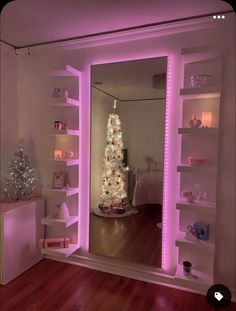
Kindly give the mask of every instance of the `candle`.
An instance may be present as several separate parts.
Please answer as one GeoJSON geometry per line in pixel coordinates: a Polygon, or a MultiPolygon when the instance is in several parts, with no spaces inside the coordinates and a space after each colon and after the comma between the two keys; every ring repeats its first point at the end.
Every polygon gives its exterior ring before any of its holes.
{"type": "Polygon", "coordinates": [[[211,127],[212,125],[212,112],[202,112],[202,127],[211,127]]]}
{"type": "Polygon", "coordinates": [[[55,149],[54,152],[54,159],[57,160],[62,160],[62,150],[58,149],[55,149]]]}

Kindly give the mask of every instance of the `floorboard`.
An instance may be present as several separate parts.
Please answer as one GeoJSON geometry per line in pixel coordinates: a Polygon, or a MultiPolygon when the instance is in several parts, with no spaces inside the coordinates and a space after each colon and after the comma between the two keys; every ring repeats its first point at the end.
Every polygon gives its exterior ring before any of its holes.
{"type": "Polygon", "coordinates": [[[162,209],[160,205],[148,205],[138,207],[139,213],[128,217],[120,218],[106,218],[97,216],[91,213],[90,216],[90,240],[89,251],[94,254],[111,257],[133,262],[150,265],[150,266],[161,267],[162,241],[162,230],[157,227],[157,223],[162,221],[162,209]]]}
{"type": "MultiPolygon", "coordinates": [[[[204,311],[213,310],[207,303],[205,296],[157,285],[135,280],[85,268],[60,262],[45,259],[5,286],[0,286],[0,295],[1,311],[204,311]]],[[[236,309],[236,303],[232,303],[223,310],[232,311],[236,309]]]]}

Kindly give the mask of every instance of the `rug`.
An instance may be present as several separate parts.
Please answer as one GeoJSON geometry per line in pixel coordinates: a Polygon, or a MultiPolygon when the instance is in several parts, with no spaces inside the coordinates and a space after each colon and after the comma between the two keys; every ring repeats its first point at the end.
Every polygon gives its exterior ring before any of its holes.
{"type": "Polygon", "coordinates": [[[94,207],[93,209],[93,213],[98,216],[102,217],[111,218],[119,218],[126,217],[137,214],[138,212],[138,210],[137,209],[133,207],[125,212],[124,214],[119,214],[115,213],[107,214],[101,211],[99,207],[94,207]]]}

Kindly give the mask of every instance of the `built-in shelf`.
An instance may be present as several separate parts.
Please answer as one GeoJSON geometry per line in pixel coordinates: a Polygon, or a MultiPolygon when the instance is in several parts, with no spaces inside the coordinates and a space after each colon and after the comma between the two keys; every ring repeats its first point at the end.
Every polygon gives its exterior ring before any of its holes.
{"type": "Polygon", "coordinates": [[[175,275],[175,279],[181,281],[183,281],[183,285],[187,280],[188,287],[192,281],[193,286],[196,284],[202,284],[209,285],[213,285],[213,277],[209,274],[193,269],[192,270],[192,275],[188,276],[184,275],[183,272],[183,266],[179,264],[178,263],[177,269],[175,275]]]}
{"type": "Polygon", "coordinates": [[[65,219],[61,219],[54,217],[56,216],[50,215],[41,219],[41,224],[46,225],[62,225],[67,228],[68,227],[73,224],[78,222],[78,216],[69,216],[69,217],[65,219]]]}
{"type": "Polygon", "coordinates": [[[61,258],[66,258],[72,254],[74,252],[80,248],[79,244],[70,244],[68,248],[42,248],[41,251],[44,255],[46,255],[61,258]]]}
{"type": "Polygon", "coordinates": [[[54,195],[64,197],[68,197],[75,194],[79,193],[79,188],[77,187],[71,187],[67,189],[50,189],[52,188],[44,189],[42,191],[42,195],[46,195],[44,196],[50,195],[54,195]]]}
{"type": "Polygon", "coordinates": [[[177,236],[175,244],[179,247],[184,246],[188,246],[193,247],[199,250],[204,251],[209,253],[214,254],[214,252],[215,248],[213,243],[208,240],[206,241],[201,240],[195,241],[191,241],[184,238],[185,234],[185,232],[179,232],[177,236]]]}
{"type": "Polygon", "coordinates": [[[201,127],[203,128],[179,128],[178,130],[178,134],[187,135],[218,135],[219,133],[219,128],[207,128],[201,127]]]}
{"type": "Polygon", "coordinates": [[[66,65],[65,69],[61,70],[57,70],[51,71],[49,72],[49,76],[60,77],[80,77],[81,74],[82,73],[69,65],[66,65]]]}
{"type": "Polygon", "coordinates": [[[79,136],[80,133],[79,130],[67,129],[65,130],[56,130],[52,133],[49,134],[52,135],[62,135],[75,136],[79,136]]]}
{"type": "Polygon", "coordinates": [[[190,211],[203,213],[210,214],[215,214],[216,212],[216,204],[215,202],[205,201],[197,201],[197,200],[192,203],[190,203],[183,199],[179,199],[176,204],[176,208],[183,211],[190,211]]]}
{"type": "Polygon", "coordinates": [[[187,164],[182,164],[177,166],[177,172],[190,173],[199,173],[212,174],[216,173],[216,167],[203,165],[199,166],[191,166],[187,164]]]}
{"type": "Polygon", "coordinates": [[[65,98],[52,98],[51,101],[50,105],[54,107],[79,107],[80,103],[80,101],[69,97],[65,98]]]}
{"type": "Polygon", "coordinates": [[[219,98],[220,96],[220,91],[218,86],[207,86],[209,87],[193,88],[186,88],[180,89],[180,95],[184,96],[186,99],[191,98],[199,99],[202,98],[219,98]]]}
{"type": "Polygon", "coordinates": [[[68,166],[79,165],[79,159],[75,159],[63,160],[47,159],[45,160],[52,164],[60,166],[68,166]]]}

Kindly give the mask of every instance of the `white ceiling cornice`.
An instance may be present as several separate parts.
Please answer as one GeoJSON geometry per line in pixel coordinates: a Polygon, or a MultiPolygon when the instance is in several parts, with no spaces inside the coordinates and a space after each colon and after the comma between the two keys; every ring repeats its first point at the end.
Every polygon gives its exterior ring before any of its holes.
{"type": "MultiPolygon", "coordinates": [[[[41,47],[44,48],[60,50],[74,50],[96,46],[108,45],[109,44],[114,44],[122,42],[127,42],[133,40],[137,40],[154,37],[163,36],[184,32],[188,32],[193,31],[204,29],[215,28],[219,26],[216,22],[211,21],[213,20],[212,16],[210,17],[197,18],[191,20],[179,21],[171,23],[153,26],[143,27],[139,29],[127,30],[107,34],[99,35],[91,37],[75,39],[67,40],[60,42],[52,43],[48,43],[47,46],[43,45],[41,47]]],[[[40,48],[38,45],[37,48],[40,48]]]]}

